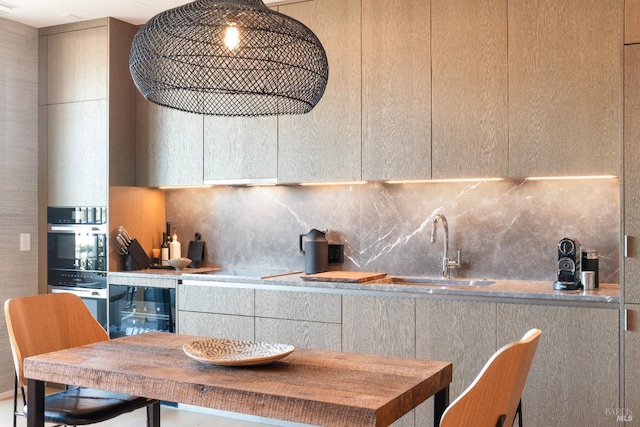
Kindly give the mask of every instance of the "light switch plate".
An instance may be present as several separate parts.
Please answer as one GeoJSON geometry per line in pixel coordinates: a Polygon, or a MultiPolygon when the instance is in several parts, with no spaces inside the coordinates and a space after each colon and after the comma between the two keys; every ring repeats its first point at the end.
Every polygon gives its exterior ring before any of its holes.
{"type": "Polygon", "coordinates": [[[20,236],[20,251],[30,251],[31,249],[31,234],[29,233],[21,233],[20,236]]]}

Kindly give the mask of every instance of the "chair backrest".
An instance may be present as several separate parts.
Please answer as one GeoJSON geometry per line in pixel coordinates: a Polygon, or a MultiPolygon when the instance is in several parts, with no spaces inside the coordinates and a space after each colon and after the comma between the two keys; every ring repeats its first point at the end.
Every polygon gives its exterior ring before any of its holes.
{"type": "Polygon", "coordinates": [[[18,381],[21,386],[25,385],[23,374],[23,359],[27,357],[92,343],[109,339],[107,332],[93,317],[81,298],[69,293],[56,293],[14,298],[6,301],[4,307],[5,315],[13,356],[18,381]]]}
{"type": "Polygon", "coordinates": [[[541,333],[540,329],[532,329],[525,334],[521,340],[504,346],[500,349],[490,358],[472,384],[455,400],[446,409],[441,420],[440,427],[461,427],[465,426],[484,427],[495,427],[501,415],[506,415],[504,426],[512,426],[516,412],[524,388],[541,333]]]}

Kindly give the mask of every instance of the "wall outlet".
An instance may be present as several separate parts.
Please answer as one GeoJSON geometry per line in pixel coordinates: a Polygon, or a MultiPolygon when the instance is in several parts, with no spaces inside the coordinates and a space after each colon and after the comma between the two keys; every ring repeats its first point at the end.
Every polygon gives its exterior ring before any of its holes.
{"type": "Polygon", "coordinates": [[[328,244],[328,251],[329,263],[344,263],[344,245],[338,244],[328,244]]]}
{"type": "Polygon", "coordinates": [[[30,251],[31,249],[31,234],[29,233],[21,233],[20,236],[20,251],[30,251]]]}

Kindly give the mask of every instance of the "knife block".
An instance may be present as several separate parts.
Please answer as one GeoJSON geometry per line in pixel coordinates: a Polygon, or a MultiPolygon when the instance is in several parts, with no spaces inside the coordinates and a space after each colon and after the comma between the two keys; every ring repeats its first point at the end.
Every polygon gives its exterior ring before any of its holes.
{"type": "Polygon", "coordinates": [[[146,253],[137,240],[134,237],[128,247],[128,254],[124,255],[125,265],[125,270],[128,271],[135,270],[139,270],[149,268],[151,261],[146,253]]]}

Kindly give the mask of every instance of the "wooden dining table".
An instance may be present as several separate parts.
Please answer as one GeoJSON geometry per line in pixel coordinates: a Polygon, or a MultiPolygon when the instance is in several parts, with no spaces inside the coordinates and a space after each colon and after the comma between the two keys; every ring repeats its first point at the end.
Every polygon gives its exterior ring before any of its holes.
{"type": "Polygon", "coordinates": [[[183,351],[183,345],[202,338],[188,335],[151,332],[30,357],[24,360],[24,374],[27,379],[28,427],[43,426],[45,382],[49,382],[101,389],[141,396],[149,398],[320,426],[388,426],[430,397],[434,396],[434,426],[438,424],[449,399],[449,385],[452,379],[452,364],[448,362],[394,357],[326,350],[299,348],[281,359],[260,366],[220,366],[195,360],[183,351]]]}

